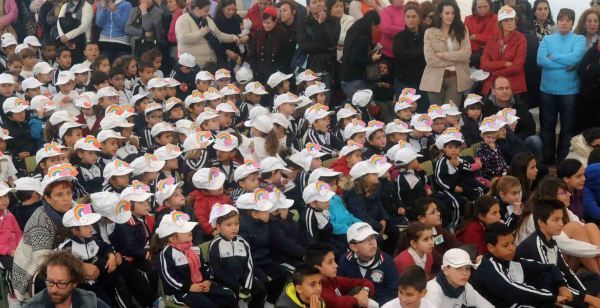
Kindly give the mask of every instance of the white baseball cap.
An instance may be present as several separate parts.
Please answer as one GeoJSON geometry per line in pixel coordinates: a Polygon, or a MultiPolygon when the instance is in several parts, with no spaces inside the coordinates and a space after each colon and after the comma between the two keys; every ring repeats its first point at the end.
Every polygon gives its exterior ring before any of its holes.
{"type": "Polygon", "coordinates": [[[438,105],[432,104],[428,109],[428,114],[432,121],[439,118],[444,118],[445,120],[446,114],[443,108],[438,105]]]}
{"type": "Polygon", "coordinates": [[[463,104],[465,109],[470,106],[474,104],[478,103],[483,105],[482,101],[482,97],[476,94],[472,93],[468,94],[463,104]]]}
{"type": "Polygon", "coordinates": [[[308,180],[308,184],[314,183],[318,181],[322,177],[336,177],[343,174],[340,172],[338,172],[328,168],[322,167],[320,167],[311,172],[311,173],[308,180]]]}
{"type": "Polygon", "coordinates": [[[215,72],[215,80],[218,80],[226,78],[230,79],[231,77],[231,72],[223,67],[215,72]]]}
{"type": "Polygon", "coordinates": [[[352,104],[357,106],[360,107],[366,107],[371,101],[373,95],[373,91],[369,89],[362,89],[364,90],[360,90],[356,91],[352,97],[352,104]]]}
{"type": "Polygon", "coordinates": [[[9,135],[9,131],[6,129],[1,129],[0,127],[0,139],[5,140],[3,141],[9,140],[14,138],[9,135]]]}
{"type": "Polygon", "coordinates": [[[105,180],[107,180],[114,176],[121,176],[133,173],[134,169],[130,167],[130,165],[126,162],[119,159],[117,159],[107,164],[104,168],[103,173],[105,180]]]}
{"type": "Polygon", "coordinates": [[[91,204],[78,204],[66,212],[65,212],[62,218],[62,222],[63,226],[67,227],[71,227],[88,226],[93,224],[99,221],[102,217],[101,215],[92,211],[91,204]]]}
{"type": "Polygon", "coordinates": [[[257,188],[254,192],[250,193],[245,193],[239,196],[236,202],[237,209],[256,210],[254,211],[270,212],[274,210],[275,205],[270,197],[270,193],[262,188],[257,188]]]}
{"type": "Polygon", "coordinates": [[[185,152],[200,149],[204,149],[214,142],[214,139],[211,132],[207,131],[199,131],[187,136],[182,146],[185,152]]]}
{"type": "Polygon", "coordinates": [[[178,64],[191,68],[195,67],[196,65],[196,60],[194,56],[192,54],[188,53],[184,53],[179,55],[178,64]]]}
{"type": "Polygon", "coordinates": [[[168,77],[164,78],[164,80],[167,84],[166,88],[167,87],[172,88],[179,87],[181,84],[182,83],[175,79],[170,77],[168,77]]]}
{"type": "Polygon", "coordinates": [[[115,223],[120,224],[126,223],[132,216],[130,201],[122,200],[118,193],[102,191],[90,195],[91,203],[94,211],[109,219],[115,223]]]}
{"type": "Polygon", "coordinates": [[[96,152],[100,151],[101,144],[100,143],[96,138],[96,137],[92,135],[88,135],[88,136],[82,138],[76,141],[74,145],[74,149],[76,150],[81,149],[79,150],[92,151],[96,152]]]}
{"type": "Polygon", "coordinates": [[[199,189],[216,190],[223,187],[226,177],[217,167],[213,167],[209,168],[203,168],[199,169],[193,174],[192,178],[192,182],[195,187],[199,189]]]}
{"type": "Polygon", "coordinates": [[[63,147],[56,143],[46,143],[46,144],[36,152],[36,164],[38,164],[44,159],[50,157],[59,156],[65,154],[61,151],[63,147]]]}
{"type": "Polygon", "coordinates": [[[328,89],[326,89],[324,84],[320,83],[317,83],[307,87],[304,94],[309,98],[310,98],[314,95],[321,93],[324,93],[330,90],[328,89]]]}
{"type": "Polygon", "coordinates": [[[395,133],[403,133],[407,134],[413,131],[410,129],[408,124],[398,119],[395,119],[394,121],[387,124],[385,130],[385,134],[387,135],[395,133]]]}
{"type": "Polygon", "coordinates": [[[172,212],[163,216],[158,227],[155,231],[159,238],[164,238],[169,236],[175,233],[187,233],[192,231],[196,226],[198,222],[191,222],[189,215],[180,211],[172,211],[172,212]]]}
{"type": "Polygon", "coordinates": [[[516,17],[516,11],[510,6],[504,5],[506,6],[502,6],[498,12],[498,22],[502,21],[503,20],[516,17]]]}
{"type": "Polygon", "coordinates": [[[399,96],[400,97],[405,97],[415,102],[422,97],[420,96],[422,95],[417,94],[417,90],[413,88],[404,88],[399,96]]]}
{"type": "Polygon", "coordinates": [[[270,87],[274,89],[276,87],[281,83],[286,80],[290,79],[293,75],[294,74],[285,74],[279,71],[276,71],[276,72],[270,75],[267,81],[267,83],[270,87]]]}
{"type": "Polygon", "coordinates": [[[388,150],[388,155],[393,157],[390,158],[394,161],[398,162],[402,165],[406,165],[418,158],[423,156],[415,151],[409,144],[397,144],[388,150]],[[390,153],[394,153],[391,156],[390,153]]]}
{"type": "Polygon", "coordinates": [[[290,172],[290,171],[287,167],[286,169],[284,162],[278,157],[269,156],[265,158],[260,162],[260,173],[269,173],[274,171],[279,170],[290,172]]]}
{"type": "Polygon", "coordinates": [[[161,160],[165,161],[175,159],[179,157],[183,153],[179,147],[179,146],[171,144],[166,144],[168,145],[162,146],[160,147],[155,150],[154,153],[159,160],[161,160]]]}
{"type": "Polygon", "coordinates": [[[41,188],[41,181],[38,179],[30,177],[20,177],[14,181],[14,187],[15,191],[33,191],[37,193],[41,196],[43,195],[43,191],[41,188]]]}
{"type": "Polygon", "coordinates": [[[221,103],[216,106],[216,111],[219,112],[230,113],[234,113],[238,112],[232,105],[232,104],[225,102],[226,103],[221,103]]]}
{"type": "Polygon", "coordinates": [[[163,111],[163,107],[161,104],[157,103],[150,103],[144,111],[144,113],[146,116],[152,112],[158,110],[163,111]]]}
{"type": "Polygon", "coordinates": [[[273,128],[273,122],[270,117],[271,116],[265,115],[260,115],[253,121],[252,122],[252,127],[253,127],[261,132],[265,133],[269,133],[273,128]]]}
{"type": "Polygon", "coordinates": [[[310,142],[306,144],[304,149],[299,152],[294,153],[290,155],[289,159],[296,164],[306,171],[309,171],[313,159],[319,158],[327,154],[320,152],[320,145],[310,142]]]}
{"type": "Polygon", "coordinates": [[[277,124],[286,129],[288,129],[289,128],[291,124],[290,120],[286,118],[286,116],[280,113],[274,113],[271,115],[271,119],[275,125],[276,124],[277,124]]]}
{"type": "Polygon", "coordinates": [[[233,206],[229,204],[223,204],[217,203],[212,206],[211,211],[209,215],[209,221],[210,225],[214,228],[216,227],[218,218],[225,216],[232,212],[234,212],[239,213],[236,207],[233,206]]]}
{"type": "Polygon", "coordinates": [[[151,93],[145,92],[140,92],[132,97],[130,101],[131,105],[134,105],[139,102],[144,98],[148,98],[150,94],[151,93]]]}
{"type": "Polygon", "coordinates": [[[462,134],[457,128],[451,127],[447,129],[435,139],[435,144],[438,149],[443,149],[444,145],[452,141],[463,142],[464,142],[464,140],[462,134]]]}
{"type": "Polygon", "coordinates": [[[366,133],[368,129],[367,129],[366,125],[363,121],[355,119],[354,119],[349,123],[347,124],[343,131],[343,135],[344,139],[348,140],[348,139],[352,138],[352,136],[358,133],[366,133]]]}
{"type": "Polygon", "coordinates": [[[18,43],[14,36],[11,36],[7,37],[3,37],[2,39],[2,43],[1,47],[4,48],[15,45],[18,45],[18,43]]]}
{"type": "Polygon", "coordinates": [[[175,132],[178,133],[184,134],[188,136],[194,133],[197,127],[197,126],[193,121],[186,119],[180,119],[182,120],[178,120],[175,124],[175,132]]]}
{"type": "Polygon", "coordinates": [[[240,94],[240,90],[233,84],[228,84],[228,85],[220,89],[220,94],[223,96],[235,95],[240,94]]]}
{"type": "Polygon", "coordinates": [[[15,80],[13,75],[6,73],[1,73],[0,76],[0,84],[15,84],[15,80]]]}
{"type": "Polygon", "coordinates": [[[298,75],[296,83],[298,85],[303,82],[317,80],[315,79],[319,79],[318,75],[313,71],[310,69],[306,69],[306,70],[302,72],[299,74],[298,75]]]}
{"type": "Polygon", "coordinates": [[[394,112],[397,113],[402,110],[409,109],[413,107],[415,102],[405,97],[400,97],[394,106],[394,112]]]}
{"type": "Polygon", "coordinates": [[[349,173],[352,179],[353,180],[354,180],[358,179],[367,174],[378,174],[378,170],[373,168],[369,161],[365,160],[357,163],[352,167],[349,173]]]}
{"type": "Polygon", "coordinates": [[[52,183],[59,181],[73,181],[79,173],[76,168],[69,163],[65,163],[61,164],[55,165],[49,168],[47,173],[44,177],[41,183],[41,190],[43,191],[52,183]]]}
{"type": "Polygon", "coordinates": [[[49,63],[45,62],[41,61],[43,62],[39,62],[34,65],[33,70],[34,75],[41,74],[48,74],[53,71],[53,69],[51,65],[49,63]]]}
{"type": "Polygon", "coordinates": [[[307,185],[302,193],[302,197],[305,203],[308,204],[315,201],[324,202],[328,202],[335,194],[327,183],[320,181],[315,182],[307,185]]]}
{"type": "Polygon", "coordinates": [[[153,89],[154,88],[162,88],[167,87],[167,82],[162,78],[155,78],[157,77],[153,78],[148,81],[146,89],[149,90],[153,89]]]}
{"type": "Polygon", "coordinates": [[[252,93],[258,95],[264,95],[268,94],[264,87],[260,82],[256,81],[252,82],[249,82],[245,87],[245,93],[252,93]]]}
{"type": "Polygon", "coordinates": [[[294,200],[290,199],[287,198],[284,193],[279,190],[279,189],[275,187],[271,193],[269,194],[272,201],[274,205],[274,210],[281,209],[289,209],[294,204],[294,200]]]}
{"type": "Polygon", "coordinates": [[[25,79],[24,79],[21,84],[21,87],[23,91],[26,91],[28,89],[33,89],[38,88],[42,86],[42,83],[38,81],[35,77],[30,77],[25,79]]]}
{"type": "Polygon", "coordinates": [[[18,113],[26,110],[29,109],[29,103],[25,100],[21,98],[15,97],[10,97],[6,99],[2,105],[4,113],[8,113],[10,112],[14,113],[18,113]]]}
{"type": "Polygon", "coordinates": [[[442,269],[449,266],[455,268],[460,268],[466,266],[474,267],[474,265],[471,260],[469,254],[465,250],[458,248],[453,248],[446,251],[443,256],[442,269]]]}
{"type": "Polygon", "coordinates": [[[348,243],[353,242],[361,242],[373,235],[377,235],[378,233],[374,231],[372,227],[368,223],[364,222],[357,222],[350,226],[347,231],[347,239],[348,243]]]}
{"type": "Polygon", "coordinates": [[[40,47],[42,46],[37,37],[31,35],[24,38],[23,43],[29,45],[29,46],[40,47]]]}
{"type": "Polygon", "coordinates": [[[154,137],[158,136],[160,133],[169,132],[175,132],[175,130],[173,126],[169,123],[163,121],[163,122],[156,123],[151,129],[151,136],[154,137]]]}
{"type": "Polygon", "coordinates": [[[71,67],[70,70],[73,74],[82,74],[87,73],[91,71],[90,67],[80,63],[81,64],[76,64],[71,67]]]}
{"type": "Polygon", "coordinates": [[[342,120],[343,119],[350,117],[355,116],[359,114],[350,104],[345,104],[343,108],[339,109],[336,116],[338,122],[342,120]]]}
{"type": "Polygon", "coordinates": [[[414,128],[413,129],[418,131],[425,132],[431,132],[431,128],[432,122],[431,118],[426,114],[414,114],[411,119],[410,125],[414,128]]]}
{"type": "Polygon", "coordinates": [[[220,116],[217,111],[211,108],[207,107],[208,108],[204,108],[204,110],[196,119],[196,123],[199,125],[203,124],[205,121],[216,118],[220,117],[220,116]]]}
{"type": "Polygon", "coordinates": [[[0,196],[4,196],[10,192],[12,192],[15,190],[9,186],[8,185],[6,182],[2,181],[0,181],[0,196]]]}
{"type": "Polygon", "coordinates": [[[133,180],[130,186],[126,187],[121,193],[120,198],[127,201],[141,202],[149,199],[153,195],[150,191],[150,187],[147,185],[137,180],[133,180]]]}
{"type": "Polygon", "coordinates": [[[75,79],[75,78],[74,74],[70,71],[61,71],[58,76],[57,80],[55,84],[57,86],[66,84],[71,81],[74,81],[75,79]]]}
{"type": "Polygon", "coordinates": [[[207,101],[216,100],[222,98],[223,96],[219,90],[218,90],[214,87],[210,87],[203,93],[205,98],[207,101]]]}
{"type": "Polygon", "coordinates": [[[275,110],[280,106],[285,103],[296,104],[301,101],[296,95],[290,92],[287,92],[277,96],[274,101],[273,110],[275,110]]]}
{"type": "Polygon", "coordinates": [[[18,44],[15,48],[15,53],[18,54],[22,51],[27,48],[29,48],[31,47],[27,45],[22,43],[23,44],[18,44]]]}
{"type": "Polygon", "coordinates": [[[81,94],[76,100],[75,98],[75,105],[76,107],[89,109],[94,107],[98,103],[96,94],[92,96],[90,95],[85,95],[81,94]]]}
{"type": "Polygon", "coordinates": [[[195,79],[197,81],[214,81],[215,79],[214,75],[208,71],[201,71],[196,74],[195,79]]]}
{"type": "Polygon", "coordinates": [[[361,150],[362,152],[363,145],[357,142],[352,141],[350,139],[344,147],[343,146],[339,153],[340,157],[342,157],[346,156],[352,152],[354,151],[361,150]]]}
{"type": "Polygon", "coordinates": [[[36,110],[36,111],[41,108],[42,108],[46,111],[56,110],[56,106],[54,103],[51,99],[44,95],[38,95],[34,97],[33,97],[30,102],[30,109],[32,110],[36,110]]]}
{"type": "Polygon", "coordinates": [[[470,79],[474,81],[483,81],[487,79],[490,75],[490,72],[487,72],[480,69],[476,69],[478,70],[472,70],[471,74],[470,75],[470,79]]]}
{"type": "Polygon", "coordinates": [[[59,110],[54,112],[53,112],[48,121],[53,125],[56,125],[62,122],[71,121],[77,121],[77,118],[72,116],[67,110],[59,110]]]}
{"type": "Polygon", "coordinates": [[[454,116],[460,115],[462,114],[459,109],[453,102],[450,102],[441,106],[447,115],[454,116]]]}
{"type": "Polygon", "coordinates": [[[219,151],[228,152],[235,150],[238,146],[238,138],[235,136],[227,132],[221,132],[216,135],[215,140],[213,146],[214,149],[219,151]]]}
{"type": "Polygon", "coordinates": [[[498,111],[496,115],[502,120],[505,122],[509,125],[511,125],[515,123],[520,119],[516,114],[516,110],[512,108],[505,108],[499,111],[498,111]]]}
{"type": "Polygon", "coordinates": [[[254,123],[254,121],[257,117],[262,115],[266,116],[270,116],[269,110],[262,106],[255,106],[249,111],[248,118],[249,119],[244,122],[244,126],[249,127],[253,127],[254,123]]]}
{"type": "Polygon", "coordinates": [[[134,169],[133,173],[134,177],[147,172],[156,172],[161,171],[165,164],[165,161],[158,159],[157,155],[147,153],[142,156],[138,157],[131,162],[130,167],[134,169]]]}
{"type": "Polygon", "coordinates": [[[384,132],[385,132],[385,125],[383,122],[376,120],[372,120],[367,124],[366,139],[367,137],[367,141],[371,135],[377,131],[380,130],[384,132]]]}
{"type": "Polygon", "coordinates": [[[487,117],[482,120],[479,126],[479,129],[481,133],[496,132],[500,130],[505,124],[505,123],[501,121],[497,115],[492,115],[494,116],[487,117]]]}
{"type": "Polygon", "coordinates": [[[109,129],[110,130],[101,130],[97,135],[97,140],[102,143],[111,138],[121,139],[125,139],[125,137],[122,137],[121,134],[109,129]]]}
{"type": "Polygon", "coordinates": [[[244,65],[248,63],[244,63],[239,69],[236,73],[235,75],[237,82],[243,85],[248,83],[253,79],[253,75],[252,71],[249,67],[249,65],[244,65]]]}
{"type": "Polygon", "coordinates": [[[165,106],[164,108],[165,112],[167,112],[169,111],[177,105],[181,105],[183,107],[184,105],[180,98],[175,97],[171,97],[165,102],[165,106]]]}
{"type": "Polygon", "coordinates": [[[127,128],[132,127],[135,125],[133,123],[129,123],[126,119],[120,116],[107,114],[100,122],[100,126],[102,130],[111,130],[115,128],[127,128]]]}
{"type": "Polygon", "coordinates": [[[64,122],[60,127],[58,132],[59,138],[62,138],[67,131],[72,128],[80,128],[82,129],[85,124],[83,124],[75,122],[64,122]]]}
{"type": "Polygon", "coordinates": [[[193,104],[197,103],[201,103],[205,101],[205,98],[201,91],[195,90],[191,93],[191,94],[187,96],[184,102],[186,109],[187,109],[193,104]]]}
{"type": "Polygon", "coordinates": [[[325,105],[321,104],[317,104],[310,106],[305,112],[304,117],[308,120],[310,124],[313,124],[316,120],[327,117],[334,113],[333,111],[329,111],[329,107],[325,105]]]}
{"type": "Polygon", "coordinates": [[[155,195],[157,204],[162,205],[166,199],[170,198],[176,190],[184,185],[184,182],[176,182],[175,177],[168,177],[157,182],[156,187],[156,191],[155,195]]]}
{"type": "Polygon", "coordinates": [[[245,161],[245,162],[237,167],[234,172],[234,181],[237,182],[243,179],[253,173],[259,173],[261,169],[260,167],[260,163],[254,161],[248,160],[245,161]]]}

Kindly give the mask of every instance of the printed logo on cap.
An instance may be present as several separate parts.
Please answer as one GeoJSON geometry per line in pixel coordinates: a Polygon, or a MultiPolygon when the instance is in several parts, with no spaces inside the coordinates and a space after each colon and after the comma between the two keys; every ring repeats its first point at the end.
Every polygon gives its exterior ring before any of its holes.
{"type": "Polygon", "coordinates": [[[126,212],[131,211],[131,203],[125,200],[120,200],[119,205],[118,203],[115,209],[115,215],[118,217],[122,216],[126,212]]]}
{"type": "Polygon", "coordinates": [[[116,168],[130,168],[130,166],[127,162],[120,160],[116,159],[113,163],[116,168]]]}
{"type": "Polygon", "coordinates": [[[78,173],[75,167],[68,163],[57,165],[56,165],[49,168],[48,173],[49,177],[67,176],[71,176],[73,177],[77,176],[78,173]]]}
{"type": "Polygon", "coordinates": [[[200,143],[206,143],[211,141],[212,139],[212,133],[208,131],[199,131],[196,135],[197,141],[200,143]]]}
{"type": "Polygon", "coordinates": [[[258,204],[262,201],[267,201],[269,198],[269,192],[264,189],[260,188],[259,188],[255,190],[254,195],[254,200],[256,204],[258,204]]]}
{"type": "Polygon", "coordinates": [[[171,217],[174,222],[186,222],[190,220],[190,216],[187,214],[180,211],[174,211],[171,213],[171,217]]]}
{"type": "Polygon", "coordinates": [[[325,182],[321,181],[317,181],[315,184],[316,189],[319,194],[324,195],[328,194],[331,190],[330,191],[330,186],[325,182]]]}
{"type": "MultiPolygon", "coordinates": [[[[367,127],[371,128],[375,128],[379,129],[380,128],[384,128],[385,124],[383,122],[375,120],[371,120],[373,121],[369,121],[369,124],[368,122],[367,127]]],[[[363,123],[364,125],[364,122],[363,123]]]]}
{"type": "Polygon", "coordinates": [[[372,166],[379,166],[384,165],[387,163],[387,159],[382,155],[373,155],[369,160],[369,161],[372,166]]]}
{"type": "Polygon", "coordinates": [[[84,143],[93,145],[94,147],[99,148],[101,147],[101,143],[97,140],[97,138],[91,135],[89,135],[84,138],[84,143]]]}
{"type": "Polygon", "coordinates": [[[209,183],[218,178],[220,174],[219,168],[217,167],[211,167],[209,171],[208,177],[208,181],[209,183]]]}
{"type": "Polygon", "coordinates": [[[315,143],[310,142],[306,144],[305,148],[309,154],[314,155],[318,154],[321,149],[321,147],[320,145],[315,143]]]}
{"type": "Polygon", "coordinates": [[[254,168],[258,169],[260,168],[260,164],[258,162],[251,160],[245,160],[244,163],[245,166],[249,168],[254,168]]]}
{"type": "Polygon", "coordinates": [[[167,187],[175,184],[175,179],[172,177],[170,177],[159,181],[156,186],[159,192],[164,192],[169,188],[167,187]]]}
{"type": "Polygon", "coordinates": [[[132,183],[132,187],[135,191],[139,191],[148,192],[150,191],[150,187],[147,185],[137,180],[134,180],[132,183]]]}
{"type": "Polygon", "coordinates": [[[233,139],[231,134],[227,132],[222,132],[218,134],[217,133],[216,139],[223,143],[224,145],[229,146],[233,145],[233,139]]]}
{"type": "Polygon", "coordinates": [[[428,114],[422,114],[418,116],[417,121],[419,123],[423,124],[427,126],[431,126],[432,125],[432,121],[428,114]]]}

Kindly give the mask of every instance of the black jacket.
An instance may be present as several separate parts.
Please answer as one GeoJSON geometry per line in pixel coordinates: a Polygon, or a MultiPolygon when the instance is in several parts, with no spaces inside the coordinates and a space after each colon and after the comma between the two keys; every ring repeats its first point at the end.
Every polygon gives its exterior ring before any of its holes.
{"type": "Polygon", "coordinates": [[[251,290],[254,278],[254,273],[253,264],[250,246],[246,240],[240,236],[237,236],[231,241],[225,239],[218,235],[211,242],[209,248],[209,266],[214,275],[215,281],[221,283],[222,285],[231,289],[237,294],[240,290],[247,291],[251,290]]]}
{"type": "Polygon", "coordinates": [[[466,145],[469,146],[482,141],[481,136],[479,129],[479,122],[474,120],[470,118],[463,114],[462,120],[463,118],[463,124],[461,127],[461,132],[464,137],[466,145]]]}
{"type": "Polygon", "coordinates": [[[311,69],[317,73],[326,72],[331,72],[335,61],[336,47],[341,29],[340,24],[338,19],[333,17],[328,17],[323,23],[319,23],[310,13],[306,18],[304,24],[298,27],[297,40],[299,47],[307,56],[307,61],[306,68],[311,69]]]}
{"type": "Polygon", "coordinates": [[[396,79],[400,80],[409,87],[414,88],[419,88],[421,80],[426,64],[423,51],[424,41],[424,31],[422,28],[417,32],[410,31],[409,29],[405,28],[404,30],[396,34],[393,41],[393,48],[395,67],[394,71],[396,79]]]}
{"type": "MultiPolygon", "coordinates": [[[[519,119],[514,134],[524,141],[527,137],[534,135],[536,132],[536,125],[535,121],[526,104],[513,96],[510,107],[516,110],[516,115],[519,119]]],[[[483,108],[482,109],[482,116],[487,117],[495,114],[503,109],[496,105],[496,100],[494,96],[490,95],[485,99],[483,108]]]]}
{"type": "Polygon", "coordinates": [[[85,164],[81,163],[76,166],[78,172],[77,178],[86,192],[90,194],[102,191],[104,179],[102,175],[102,170],[98,164],[85,164]]]}
{"type": "Polygon", "coordinates": [[[299,265],[302,261],[307,243],[304,234],[301,230],[300,225],[292,219],[292,215],[288,215],[286,219],[282,220],[279,216],[271,216],[268,224],[269,228],[271,257],[272,256],[274,262],[281,263],[286,263],[295,266],[299,265]]]}
{"type": "Polygon", "coordinates": [[[363,32],[361,27],[355,27],[355,23],[347,31],[343,52],[340,77],[343,81],[366,80],[366,67],[373,63],[370,55],[371,45],[371,37],[367,35],[363,32]]]}
{"type": "Polygon", "coordinates": [[[304,229],[311,241],[326,242],[330,240],[333,233],[333,226],[330,221],[328,212],[318,211],[311,207],[306,206],[300,214],[300,222],[304,227],[304,229]],[[319,221],[323,221],[320,224],[319,221]]]}
{"type": "Polygon", "coordinates": [[[417,172],[413,171],[404,171],[400,172],[398,176],[394,182],[395,186],[395,190],[397,194],[399,201],[405,209],[410,210],[415,203],[417,199],[421,198],[426,196],[426,185],[428,182],[428,177],[425,171],[421,171],[417,172]],[[412,182],[413,177],[419,179],[413,187],[408,183],[410,178],[412,182]]]}
{"type": "MultiPolygon", "coordinates": [[[[189,292],[190,287],[192,283],[189,264],[183,252],[167,245],[160,253],[158,261],[160,272],[159,274],[161,279],[165,295],[172,295],[181,296],[189,292]]],[[[201,265],[200,270],[203,280],[211,280],[212,276],[208,266],[203,262],[200,256],[200,261],[201,265]]],[[[200,248],[192,246],[193,249],[200,255],[200,248]]]]}
{"type": "Polygon", "coordinates": [[[31,131],[27,121],[19,123],[9,120],[8,119],[5,126],[9,131],[9,135],[13,138],[8,140],[7,145],[7,150],[14,154],[16,156],[22,152],[28,152],[34,157],[37,150],[37,144],[35,140],[31,136],[31,131]]]}
{"type": "Polygon", "coordinates": [[[381,231],[383,227],[380,223],[381,220],[386,220],[390,219],[382,204],[379,193],[380,193],[379,188],[376,188],[375,192],[372,197],[367,198],[358,192],[356,187],[344,193],[343,199],[348,208],[348,211],[357,218],[369,224],[377,232],[381,231]]]}
{"type": "Polygon", "coordinates": [[[263,29],[256,32],[250,43],[249,50],[248,60],[252,67],[256,79],[265,85],[270,75],[278,71],[286,73],[291,73],[290,65],[292,58],[295,46],[291,44],[288,34],[278,23],[272,31],[267,32],[263,29]]]}
{"type": "Polygon", "coordinates": [[[596,42],[586,53],[578,66],[578,74],[581,83],[580,90],[581,95],[590,95],[599,93],[600,83],[600,53],[598,50],[598,42],[596,42]]]}
{"type": "Polygon", "coordinates": [[[151,231],[145,221],[143,222],[136,218],[132,217],[130,220],[123,224],[115,224],[114,232],[109,235],[109,239],[115,250],[117,252],[121,253],[125,262],[130,263],[143,270],[146,270],[146,246],[148,242],[151,231]]]}
{"type": "Polygon", "coordinates": [[[260,266],[266,265],[272,262],[270,254],[270,237],[268,225],[247,215],[242,214],[240,217],[239,235],[244,238],[252,249],[252,258],[255,266],[260,266]]]}

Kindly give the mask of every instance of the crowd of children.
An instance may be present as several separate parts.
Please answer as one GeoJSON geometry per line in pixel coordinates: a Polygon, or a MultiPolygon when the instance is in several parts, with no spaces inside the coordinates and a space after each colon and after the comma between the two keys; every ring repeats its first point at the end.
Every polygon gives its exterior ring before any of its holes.
{"type": "MultiPolygon", "coordinates": [[[[268,79],[266,87],[253,79],[247,66],[236,71],[199,69],[192,54],[181,53],[170,77],[156,69],[162,65],[123,55],[112,63],[94,51],[98,45],[90,42],[85,49],[86,63],[72,64],[70,49],[58,49],[54,60],[43,51],[44,61],[29,61],[39,50],[29,45],[20,49],[23,68],[17,73],[9,60],[7,72],[0,74],[0,171],[0,263],[5,270],[13,301],[24,301],[33,294],[24,285],[36,285],[36,280],[12,285],[12,280],[23,280],[15,254],[25,256],[38,231],[30,219],[48,210],[59,231],[53,248],[72,252],[91,274],[79,288],[89,290],[109,305],[120,307],[151,307],[159,301],[192,307],[415,307],[511,307],[521,305],[541,307],[560,302],[574,307],[599,306],[600,231],[596,225],[584,222],[594,210],[582,202],[598,195],[594,187],[584,187],[586,167],[569,158],[558,165],[558,176],[541,179],[535,155],[514,152],[506,143],[520,121],[515,110],[507,107],[483,118],[484,98],[470,93],[460,108],[453,102],[435,102],[423,109],[416,89],[404,89],[389,114],[371,112],[376,93],[366,89],[357,91],[345,104],[331,105],[329,90],[310,69],[293,76],[276,71],[268,79]],[[55,209],[50,201],[57,170],[68,170],[70,209],[55,209]]],[[[592,173],[600,158],[596,150],[587,162],[592,173]]],[[[3,52],[15,52],[3,45],[3,52]]]]}

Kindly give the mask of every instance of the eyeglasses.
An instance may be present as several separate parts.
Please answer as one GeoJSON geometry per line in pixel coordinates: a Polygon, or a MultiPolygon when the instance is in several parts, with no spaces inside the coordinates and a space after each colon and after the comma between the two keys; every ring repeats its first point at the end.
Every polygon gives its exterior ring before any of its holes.
{"type": "Polygon", "coordinates": [[[440,212],[436,207],[436,209],[428,213],[424,213],[427,215],[434,215],[440,213],[440,212]]]}
{"type": "Polygon", "coordinates": [[[54,281],[46,278],[45,283],[48,288],[56,286],[56,287],[60,289],[64,289],[72,282],[70,281],[65,281],[67,282],[59,281],[54,281]]]}

